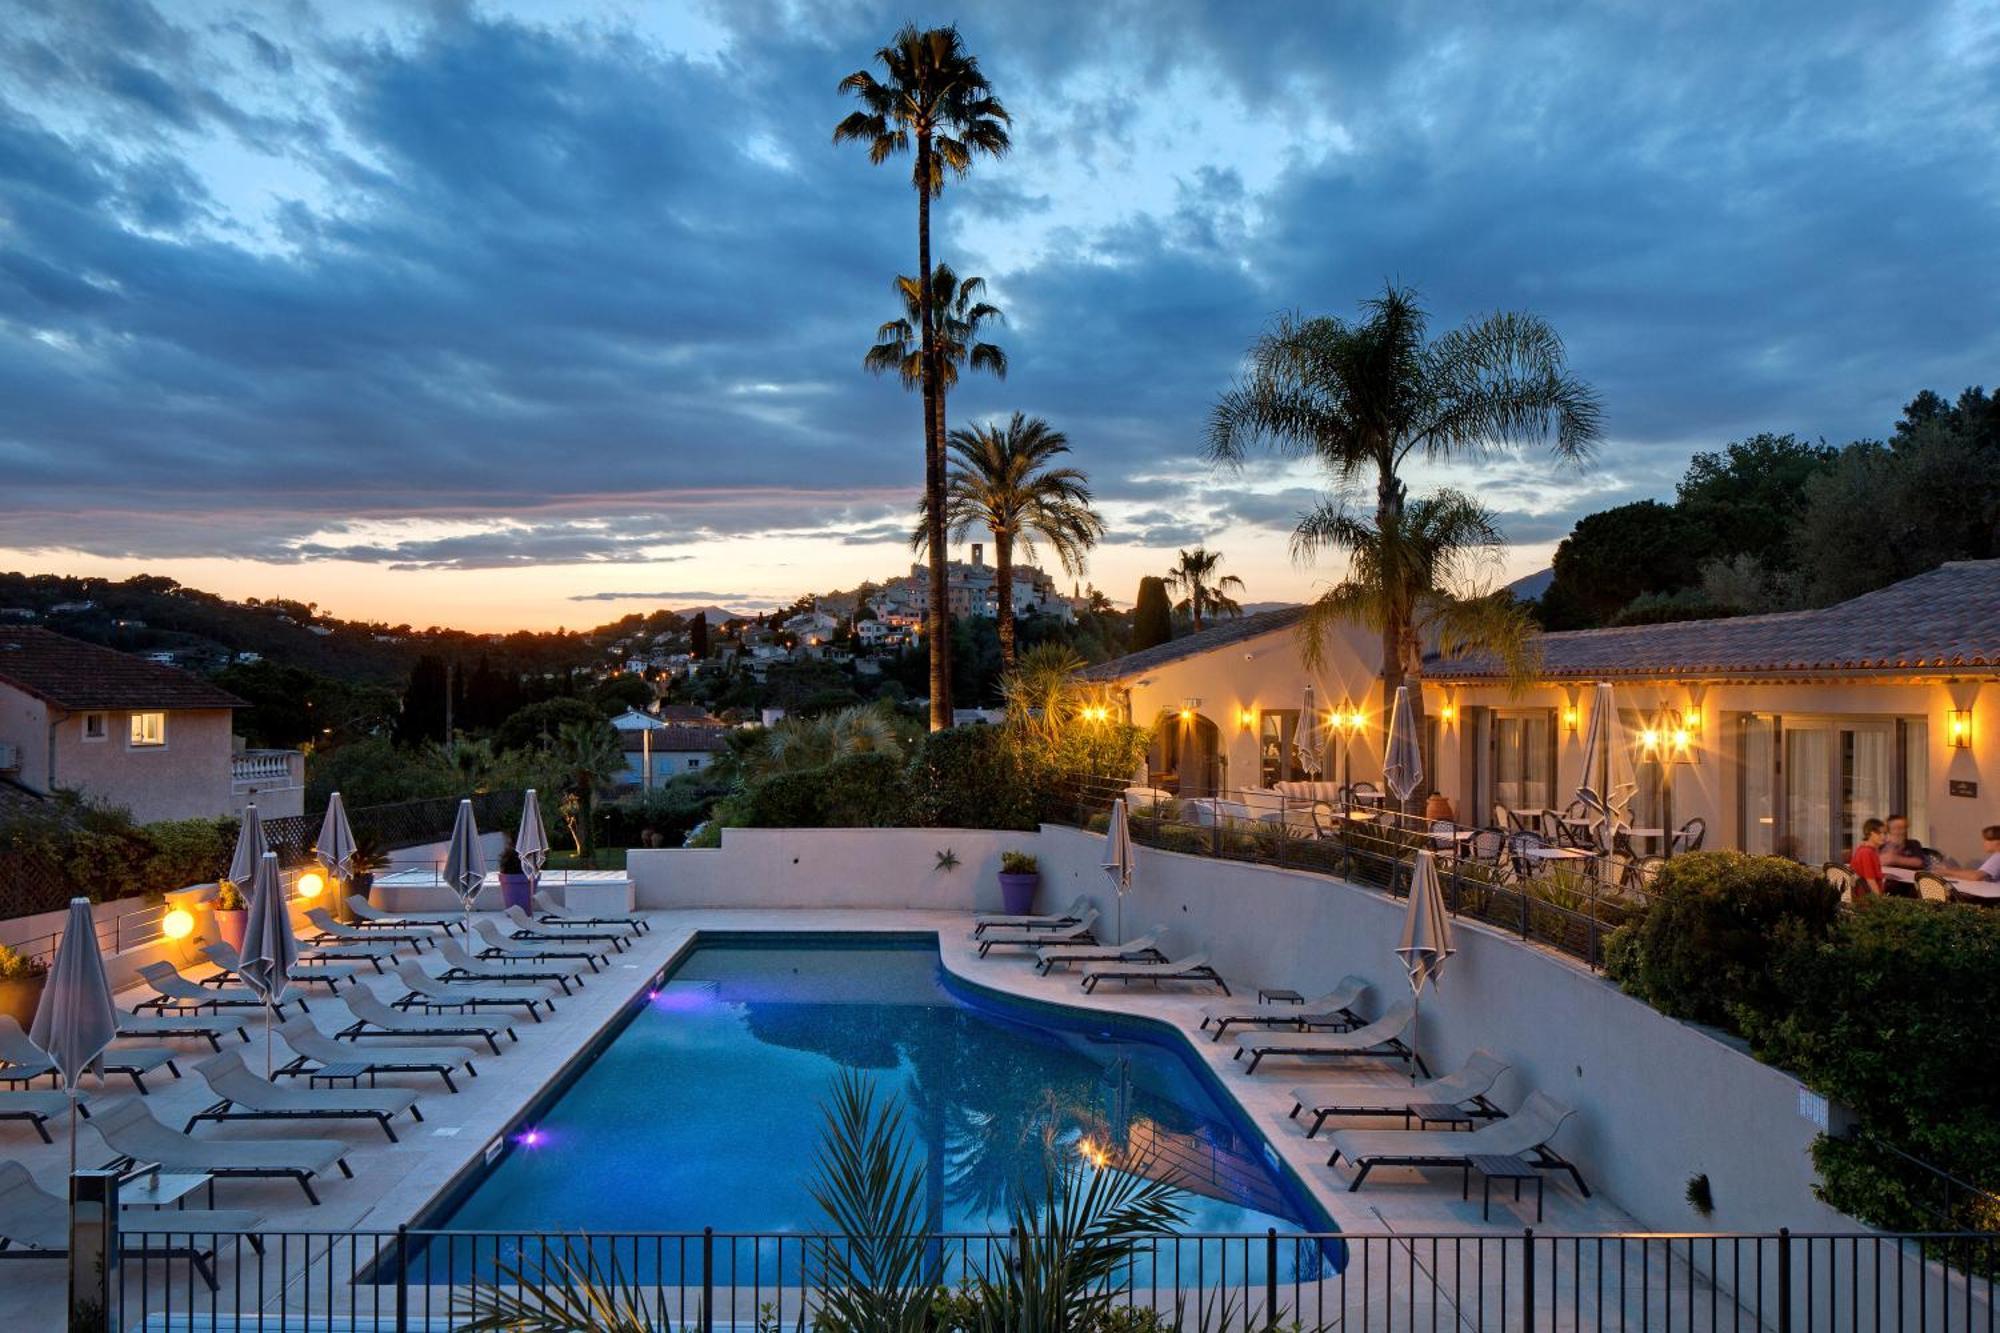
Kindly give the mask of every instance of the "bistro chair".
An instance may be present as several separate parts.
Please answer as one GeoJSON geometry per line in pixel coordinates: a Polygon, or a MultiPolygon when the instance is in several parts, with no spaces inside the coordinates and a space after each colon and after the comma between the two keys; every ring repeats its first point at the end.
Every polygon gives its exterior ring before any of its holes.
{"type": "Polygon", "coordinates": [[[1669,856],[1699,851],[1705,838],[1705,820],[1699,816],[1686,821],[1670,841],[1669,856]]]}
{"type": "Polygon", "coordinates": [[[1829,861],[1822,864],[1822,873],[1825,879],[1840,891],[1841,900],[1851,906],[1855,900],[1856,877],[1848,867],[1838,862],[1829,861]]]}
{"type": "Polygon", "coordinates": [[[1953,891],[1948,881],[1941,876],[1927,871],[1916,873],[1914,882],[1918,897],[1926,901],[1947,902],[1953,898],[1953,891]]]}
{"type": "Polygon", "coordinates": [[[1385,801],[1383,794],[1372,782],[1362,781],[1352,784],[1350,791],[1352,801],[1359,805],[1370,807],[1381,807],[1385,801]]]}
{"type": "Polygon", "coordinates": [[[1531,831],[1520,831],[1507,836],[1507,848],[1515,878],[1524,883],[1533,878],[1541,863],[1531,852],[1546,848],[1551,844],[1539,834],[1531,831]]]}
{"type": "Polygon", "coordinates": [[[1666,863],[1666,858],[1658,855],[1646,855],[1631,861],[1625,865],[1621,878],[1621,888],[1650,895],[1654,890],[1659,873],[1666,863]]]}

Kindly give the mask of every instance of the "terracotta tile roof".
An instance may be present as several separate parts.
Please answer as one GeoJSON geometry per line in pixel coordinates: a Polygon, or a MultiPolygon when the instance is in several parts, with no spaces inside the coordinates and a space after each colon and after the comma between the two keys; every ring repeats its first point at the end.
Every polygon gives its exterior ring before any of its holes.
{"type": "Polygon", "coordinates": [[[1089,667],[1079,674],[1083,679],[1101,681],[1125,680],[1161,666],[1292,626],[1303,616],[1304,606],[1293,606],[1224,621],[1201,631],[1089,667]]]}
{"type": "Polygon", "coordinates": [[[645,731],[633,731],[620,734],[623,748],[628,753],[642,753],[646,744],[645,737],[650,736],[650,747],[653,752],[721,752],[727,748],[726,729],[719,727],[668,726],[645,731]]]}
{"type": "Polygon", "coordinates": [[[36,627],[0,627],[0,681],[67,710],[150,710],[231,709],[249,706],[243,700],[187,672],[36,627]]]}
{"type": "MultiPolygon", "coordinates": [[[[1929,572],[1827,608],[1724,619],[1544,634],[1542,675],[1551,679],[1681,675],[1808,676],[1863,672],[1993,671],[2000,668],[2000,560],[1950,562],[1929,572]]],[[[1441,680],[1490,678],[1500,674],[1491,658],[1477,656],[1436,662],[1426,670],[1441,680]]]]}
{"type": "Polygon", "coordinates": [[[42,807],[45,800],[42,796],[5,779],[0,779],[0,820],[5,820],[13,816],[37,813],[42,807]]]}

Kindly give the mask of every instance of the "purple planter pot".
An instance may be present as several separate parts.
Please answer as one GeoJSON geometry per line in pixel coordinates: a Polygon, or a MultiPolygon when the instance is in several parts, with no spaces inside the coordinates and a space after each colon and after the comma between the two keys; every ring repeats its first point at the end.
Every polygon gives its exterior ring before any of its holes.
{"type": "Polygon", "coordinates": [[[1033,901],[1041,880],[1039,873],[1025,874],[1016,874],[1001,872],[999,878],[1002,894],[1003,912],[1010,915],[1021,915],[1030,913],[1033,909],[1033,901]]]}
{"type": "Polygon", "coordinates": [[[527,875],[503,873],[498,877],[504,907],[517,907],[524,912],[531,911],[533,882],[527,875]]]}

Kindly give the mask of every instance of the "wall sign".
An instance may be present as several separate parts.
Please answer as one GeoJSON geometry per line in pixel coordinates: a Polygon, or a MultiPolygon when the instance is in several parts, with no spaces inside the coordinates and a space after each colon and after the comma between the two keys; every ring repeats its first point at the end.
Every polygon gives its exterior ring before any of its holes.
{"type": "Polygon", "coordinates": [[[1976,798],[1978,794],[1978,785],[1977,781],[1961,780],[1949,780],[1948,785],[1949,796],[1957,797],[1976,798]]]}

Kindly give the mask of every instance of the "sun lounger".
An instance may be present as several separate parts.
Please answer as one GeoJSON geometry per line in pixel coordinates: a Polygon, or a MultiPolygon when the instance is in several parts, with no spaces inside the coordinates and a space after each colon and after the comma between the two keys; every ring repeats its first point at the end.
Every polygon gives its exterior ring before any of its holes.
{"type": "Polygon", "coordinates": [[[1271,1001],[1213,1006],[1204,1011],[1201,1029],[1212,1032],[1211,1041],[1219,1040],[1230,1026],[1284,1026],[1300,1029],[1345,1029],[1359,1026],[1361,1021],[1351,1008],[1371,988],[1365,979],[1350,975],[1344,978],[1332,991],[1301,1003],[1288,1003],[1271,1001]]]}
{"type": "MultiPolygon", "coordinates": [[[[0,1120],[24,1120],[29,1122],[46,1144],[54,1142],[46,1127],[47,1120],[67,1116],[70,1104],[68,1096],[63,1092],[51,1090],[0,1090],[0,1120]]],[[[79,1099],[78,1108],[83,1117],[88,1118],[88,1107],[79,1099]]]]}
{"type": "Polygon", "coordinates": [[[365,940],[359,941],[310,943],[302,940],[300,955],[301,962],[316,965],[333,962],[355,962],[368,964],[379,974],[385,974],[384,962],[394,961],[400,946],[393,941],[365,940]]]}
{"type": "MultiPolygon", "coordinates": [[[[246,987],[203,987],[183,976],[172,963],[162,961],[141,966],[139,974],[156,992],[155,997],[135,1003],[132,1011],[137,1014],[149,1008],[160,1013],[198,1014],[206,1011],[212,1013],[224,1008],[263,1009],[265,1001],[246,987]]],[[[309,1008],[302,996],[288,996],[273,1006],[276,1013],[282,1016],[286,1004],[297,1004],[302,1011],[309,1008]]]]}
{"type": "Polygon", "coordinates": [[[496,923],[490,920],[481,920],[475,923],[475,930],[483,944],[478,956],[487,959],[514,960],[542,960],[553,959],[574,960],[586,963],[593,972],[600,970],[599,964],[605,953],[602,949],[587,948],[580,944],[568,948],[558,947],[556,942],[534,943],[506,939],[496,923]]]}
{"type": "Polygon", "coordinates": [[[208,1041],[213,1050],[220,1052],[222,1036],[233,1033],[246,1043],[250,1040],[247,1017],[235,1014],[156,1014],[146,1015],[118,1015],[116,1033],[119,1038],[140,1039],[202,1038],[208,1041]]]}
{"type": "Polygon", "coordinates": [[[341,997],[355,1021],[337,1032],[336,1037],[350,1041],[388,1037],[448,1038],[458,1040],[473,1038],[484,1040],[495,1057],[502,1053],[497,1039],[503,1033],[510,1039],[519,1040],[510,1024],[472,1014],[420,1016],[389,1006],[370,989],[364,987],[344,993],[341,997]]]}
{"type": "Polygon", "coordinates": [[[1251,1057],[1246,1073],[1254,1073],[1261,1060],[1269,1056],[1292,1056],[1306,1058],[1362,1057],[1391,1058],[1414,1063],[1428,1078],[1428,1070],[1402,1038],[1416,1017],[1413,1001],[1405,1000],[1391,1006],[1382,1017],[1362,1027],[1344,1032],[1262,1032],[1242,1037],[1233,1058],[1241,1059],[1247,1052],[1251,1057]]]}
{"type": "MultiPolygon", "coordinates": [[[[218,1237],[241,1236],[261,1255],[263,1218],[250,1211],[185,1209],[161,1212],[136,1209],[125,1214],[118,1245],[122,1254],[150,1259],[189,1259],[211,1292],[217,1289],[213,1266],[218,1237]]],[[[69,1237],[69,1202],[39,1187],[20,1163],[0,1160],[0,1259],[67,1258],[69,1237]]]]}
{"type": "Polygon", "coordinates": [[[421,952],[425,945],[436,940],[441,932],[428,927],[393,929],[381,926],[363,927],[346,925],[335,920],[326,908],[311,908],[305,914],[318,933],[309,941],[315,945],[331,942],[362,943],[391,943],[410,946],[415,952],[421,952]]]}
{"type": "Polygon", "coordinates": [[[1358,1171],[1348,1190],[1358,1190],[1370,1171],[1379,1166],[1455,1166],[1469,1177],[1472,1156],[1520,1157],[1538,1169],[1567,1171],[1585,1198],[1591,1195],[1578,1169],[1548,1146],[1573,1110],[1536,1091],[1513,1114],[1468,1133],[1448,1131],[1334,1131],[1329,1135],[1333,1149],[1329,1166],[1344,1160],[1358,1171]]]}
{"type": "Polygon", "coordinates": [[[1226,995],[1231,994],[1227,984],[1209,963],[1206,954],[1197,954],[1163,962],[1124,962],[1097,966],[1087,970],[1082,980],[1083,990],[1093,993],[1097,985],[1106,980],[1116,980],[1128,983],[1135,980],[1197,982],[1215,984],[1226,995]]]}
{"type": "Polygon", "coordinates": [[[295,1085],[279,1086],[256,1075],[245,1066],[239,1053],[232,1051],[206,1057],[194,1067],[219,1100],[190,1117],[183,1129],[190,1134],[201,1121],[373,1119],[392,1142],[398,1141],[391,1120],[406,1111],[419,1123],[423,1120],[414,1092],[401,1088],[335,1089],[295,1085]]]}
{"type": "Polygon", "coordinates": [[[978,956],[984,958],[993,947],[1034,947],[1057,943],[1095,943],[1093,930],[1099,914],[1093,908],[1070,925],[1052,930],[993,930],[978,938],[978,956]]]}
{"type": "Polygon", "coordinates": [[[429,975],[415,961],[406,961],[398,966],[396,975],[408,988],[408,992],[394,1003],[397,1008],[421,1007],[427,1012],[456,1011],[519,1007],[536,1022],[541,1022],[541,1009],[545,1007],[553,1014],[554,1008],[551,989],[545,985],[502,986],[483,982],[448,982],[429,975]]]}
{"type": "Polygon", "coordinates": [[[602,941],[621,951],[625,949],[629,937],[626,932],[552,923],[538,923],[517,906],[510,906],[502,913],[513,928],[507,932],[511,938],[518,940],[543,940],[559,942],[590,941],[602,941]]]}
{"type": "Polygon", "coordinates": [[[977,938],[989,929],[1056,929],[1074,924],[1089,907],[1089,898],[1079,893],[1064,912],[1049,914],[1003,914],[983,913],[975,915],[973,935],[977,938]]]}
{"type": "Polygon", "coordinates": [[[288,1021],[277,1032],[296,1057],[275,1072],[277,1076],[308,1077],[327,1065],[349,1069],[358,1067],[374,1087],[380,1074],[433,1073],[439,1075],[450,1093],[458,1091],[451,1072],[462,1065],[467,1075],[477,1076],[472,1049],[461,1046],[414,1047],[346,1046],[319,1029],[312,1019],[301,1016],[288,1021]]]}
{"type": "MultiPolygon", "coordinates": [[[[37,1078],[48,1077],[53,1085],[60,1079],[57,1069],[42,1050],[34,1044],[11,1015],[0,1015],[0,1083],[18,1083],[25,1086],[37,1078]]],[[[141,1096],[149,1093],[142,1076],[164,1066],[176,1080],[181,1075],[174,1062],[176,1053],[163,1047],[112,1048],[104,1050],[100,1066],[103,1076],[118,1075],[129,1077],[141,1096]]]]}
{"type": "Polygon", "coordinates": [[[288,1178],[297,1182],[313,1204],[320,1202],[310,1182],[336,1166],[350,1179],[353,1173],[344,1159],[349,1147],[337,1141],[303,1139],[286,1141],[254,1139],[199,1140],[159,1122],[138,1098],[120,1097],[96,1103],[90,1124],[122,1162],[156,1164],[169,1174],[202,1173],[221,1178],[288,1178]]]}
{"type": "Polygon", "coordinates": [[[559,967],[555,965],[558,960],[535,960],[493,961],[473,957],[456,940],[446,939],[439,942],[440,956],[449,967],[439,977],[447,981],[469,980],[506,982],[535,981],[556,983],[565,995],[571,994],[571,980],[581,987],[580,968],[574,965],[559,967]]]}
{"type": "Polygon", "coordinates": [[[1166,962],[1166,955],[1158,947],[1158,927],[1154,932],[1120,944],[1078,943],[1049,944],[1037,949],[1037,972],[1047,976],[1056,967],[1067,967],[1073,964],[1108,963],[1131,961],[1166,962]]]}
{"type": "Polygon", "coordinates": [[[1294,1119],[1307,1112],[1313,1118],[1305,1137],[1314,1138],[1328,1117],[1403,1116],[1407,1129],[1410,1106],[1425,1103],[1468,1107],[1470,1115],[1489,1119],[1503,1114],[1486,1097],[1509,1066],[1486,1049],[1478,1049],[1468,1059],[1466,1064],[1454,1073],[1412,1084],[1306,1084],[1292,1090],[1294,1119]]]}
{"type": "Polygon", "coordinates": [[[546,892],[537,890],[531,898],[538,920],[549,924],[596,925],[629,927],[634,935],[650,931],[650,923],[639,913],[596,915],[584,915],[571,912],[556,903],[546,892]]]}
{"type": "Polygon", "coordinates": [[[465,912],[438,912],[390,913],[373,906],[363,894],[349,894],[347,904],[355,919],[349,924],[364,932],[374,931],[407,932],[420,929],[434,929],[447,933],[465,928],[465,912]]]}
{"type": "MultiPolygon", "coordinates": [[[[302,952],[288,972],[288,980],[295,983],[319,983],[327,985],[330,991],[337,989],[341,981],[356,982],[359,967],[347,962],[332,963],[309,957],[302,952]]],[[[240,956],[237,950],[222,942],[202,943],[199,951],[219,969],[219,973],[200,979],[199,984],[207,987],[237,982],[240,956]]]]}

